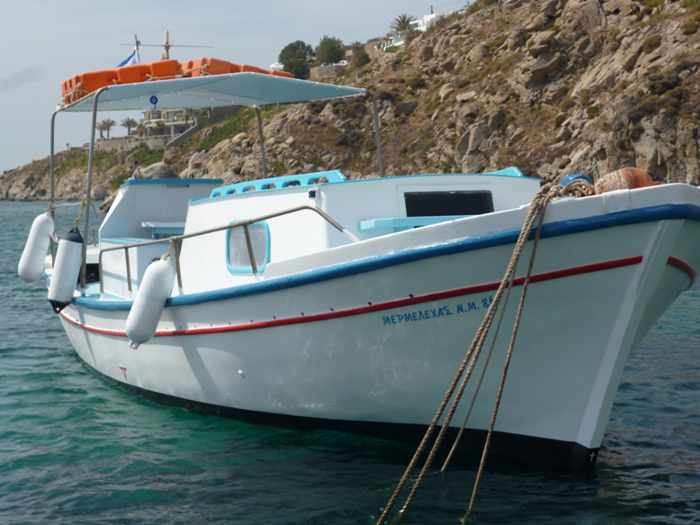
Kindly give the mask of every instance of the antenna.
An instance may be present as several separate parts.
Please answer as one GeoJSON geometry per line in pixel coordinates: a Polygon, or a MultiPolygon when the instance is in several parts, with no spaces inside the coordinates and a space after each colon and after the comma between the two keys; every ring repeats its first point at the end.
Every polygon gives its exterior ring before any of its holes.
{"type": "Polygon", "coordinates": [[[211,48],[214,46],[204,45],[176,45],[171,43],[170,34],[169,30],[166,30],[165,35],[165,40],[163,44],[142,43],[136,34],[134,36],[134,44],[119,44],[123,46],[136,46],[137,54],[140,62],[139,52],[141,47],[158,47],[163,49],[164,51],[162,58],[166,60],[170,59],[170,50],[173,48],[211,48]]]}

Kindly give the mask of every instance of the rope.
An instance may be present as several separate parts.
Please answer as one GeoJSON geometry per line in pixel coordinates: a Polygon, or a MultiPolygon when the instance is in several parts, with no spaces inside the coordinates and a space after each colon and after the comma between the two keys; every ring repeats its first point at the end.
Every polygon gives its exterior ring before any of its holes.
{"type": "Polygon", "coordinates": [[[480,375],[479,380],[463,422],[451,448],[441,467],[440,472],[445,472],[457,448],[471,415],[477,399],[492,357],[495,346],[499,335],[507,305],[509,301],[514,279],[514,273],[509,283],[503,307],[501,309],[495,332],[490,346],[484,366],[480,375]]]}
{"type": "Polygon", "coordinates": [[[81,198],[80,203],[79,210],[76,216],[74,223],[74,227],[78,229],[79,229],[81,221],[83,220],[84,214],[86,207],[86,198],[81,198]]]}
{"type": "Polygon", "coordinates": [[[562,194],[566,196],[579,197],[577,198],[584,197],[595,195],[595,189],[593,185],[586,182],[582,180],[574,180],[568,184],[562,191],[562,194]]]}
{"type": "MultiPolygon", "coordinates": [[[[471,415],[482,386],[500,331],[506,308],[512,288],[513,279],[511,279],[506,296],[503,307],[501,311],[491,345],[487,354],[487,358],[481,373],[467,413],[451,448],[439,472],[445,472],[457,448],[471,415]]],[[[593,186],[582,181],[574,181],[576,184],[569,184],[566,188],[560,189],[560,193],[572,196],[582,197],[591,195],[588,190],[593,186]],[[581,182],[581,186],[577,184],[581,182]]],[[[534,251],[539,240],[540,230],[544,214],[546,204],[540,217],[534,251]]],[[[551,198],[547,199],[547,205],[551,198]]]]}
{"type": "Polygon", "coordinates": [[[466,523],[474,507],[478,490],[484,469],[504,391],[514,348],[523,314],[525,302],[539,242],[546,208],[550,200],[558,194],[558,187],[553,187],[548,191],[543,200],[541,211],[538,218],[538,224],[532,250],[530,257],[521,295],[518,305],[513,327],[499,384],[494,407],[479,466],[467,510],[461,522],[466,523]]]}
{"type": "Polygon", "coordinates": [[[558,187],[553,187],[551,179],[545,179],[545,183],[533,199],[501,282],[468,350],[460,363],[456,372],[441,401],[435,414],[415,452],[377,521],[375,525],[383,525],[388,518],[398,498],[416,467],[418,460],[423,454],[428,442],[456,391],[456,395],[440,431],[398,515],[399,521],[407,511],[428,470],[431,465],[457,409],[480,354],[505,290],[511,288],[518,262],[536,220],[542,221],[547,204],[559,192],[558,187]],[[464,380],[457,391],[457,385],[464,375],[464,380]]]}

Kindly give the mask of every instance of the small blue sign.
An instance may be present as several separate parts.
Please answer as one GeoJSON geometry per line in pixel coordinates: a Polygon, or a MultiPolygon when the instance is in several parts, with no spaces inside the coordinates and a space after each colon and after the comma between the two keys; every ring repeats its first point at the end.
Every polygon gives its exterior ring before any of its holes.
{"type": "Polygon", "coordinates": [[[153,95],[152,95],[149,100],[150,103],[154,106],[156,106],[159,100],[157,96],[153,95]]]}

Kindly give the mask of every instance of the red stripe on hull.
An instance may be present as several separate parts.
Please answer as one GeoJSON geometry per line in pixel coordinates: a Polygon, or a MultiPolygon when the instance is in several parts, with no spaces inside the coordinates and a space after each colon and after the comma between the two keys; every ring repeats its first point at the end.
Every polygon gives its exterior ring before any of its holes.
{"type": "MultiPolygon", "coordinates": [[[[467,287],[420,295],[373,304],[321,313],[287,318],[233,325],[228,325],[177,330],[160,330],[155,333],[155,337],[165,337],[212,334],[242,331],[283,326],[336,319],[387,310],[445,299],[464,296],[497,290],[500,282],[491,282],[467,287]]],[[[530,279],[531,283],[541,282],[612,269],[636,265],[642,262],[642,256],[635,256],[626,258],[580,266],[532,275],[530,279]]],[[[122,330],[104,329],[84,324],[61,311],[61,316],[68,322],[87,331],[98,334],[119,337],[126,337],[126,332],[122,330]]],[[[514,286],[520,286],[525,282],[523,277],[514,280],[514,286]]]]}
{"type": "Polygon", "coordinates": [[[667,264],[675,268],[679,269],[687,274],[691,281],[691,284],[696,280],[697,274],[694,268],[690,264],[683,260],[679,258],[672,256],[668,258],[667,264]]]}

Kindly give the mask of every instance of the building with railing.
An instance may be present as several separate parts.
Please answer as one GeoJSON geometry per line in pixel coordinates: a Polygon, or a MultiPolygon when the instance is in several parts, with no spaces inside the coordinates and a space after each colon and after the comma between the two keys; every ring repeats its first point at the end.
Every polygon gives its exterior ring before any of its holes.
{"type": "Polygon", "coordinates": [[[144,112],[144,117],[142,123],[143,129],[143,133],[145,137],[168,135],[173,138],[187,131],[195,122],[195,117],[189,110],[179,109],[167,109],[159,110],[156,109],[144,112]]]}

